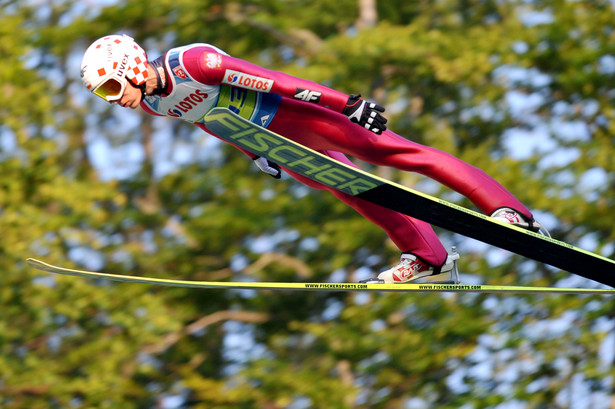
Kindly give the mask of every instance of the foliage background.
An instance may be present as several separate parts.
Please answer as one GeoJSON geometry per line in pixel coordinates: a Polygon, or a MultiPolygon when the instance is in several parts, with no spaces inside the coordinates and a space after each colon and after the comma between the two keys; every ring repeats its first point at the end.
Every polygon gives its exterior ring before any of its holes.
{"type": "MultiPolygon", "coordinates": [[[[0,399],[2,408],[510,408],[615,408],[615,300],[607,297],[468,295],[426,295],[204,291],[108,283],[45,275],[24,265],[24,258],[34,256],[58,264],[125,274],[196,280],[340,281],[362,279],[395,262],[399,254],[383,233],[328,195],[308,190],[287,178],[278,182],[256,171],[245,157],[187,126],[102,104],[81,88],[78,71],[81,55],[89,43],[107,33],[125,32],[135,37],[154,59],[168,48],[193,42],[210,42],[238,57],[325,84],[348,93],[359,92],[387,106],[391,128],[402,135],[452,153],[490,173],[530,206],[557,238],[613,258],[615,250],[613,226],[615,163],[612,159],[614,121],[615,15],[611,2],[484,0],[403,1],[399,0],[125,1],[0,1],[0,96],[0,399]]],[[[589,282],[440,230],[444,243],[459,247],[465,283],[591,286],[589,282]]],[[[468,206],[462,198],[419,176],[363,166],[373,172],[468,206]]]]}

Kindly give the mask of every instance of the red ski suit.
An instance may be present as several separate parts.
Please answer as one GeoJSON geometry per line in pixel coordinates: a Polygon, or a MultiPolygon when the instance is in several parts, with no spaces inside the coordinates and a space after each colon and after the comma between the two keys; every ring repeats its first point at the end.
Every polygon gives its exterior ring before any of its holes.
{"type": "MultiPolygon", "coordinates": [[[[164,94],[145,97],[141,104],[142,108],[152,114],[176,117],[195,124],[207,131],[202,117],[213,107],[225,106],[251,121],[346,164],[354,166],[344,154],[348,154],[369,163],[419,173],[433,179],[467,197],[486,215],[501,207],[511,207],[531,219],[531,212],[502,186],[483,171],[466,163],[447,153],[410,141],[388,130],[378,135],[350,121],[342,112],[348,100],[347,95],[316,83],[264,68],[228,55],[216,47],[206,44],[194,44],[170,50],[163,58],[167,82],[164,94]]],[[[444,265],[447,253],[429,224],[328,187],[289,170],[285,169],[292,177],[313,188],[327,190],[384,230],[402,252],[411,253],[433,266],[444,265]]],[[[253,159],[254,154],[241,150],[253,159]]]]}

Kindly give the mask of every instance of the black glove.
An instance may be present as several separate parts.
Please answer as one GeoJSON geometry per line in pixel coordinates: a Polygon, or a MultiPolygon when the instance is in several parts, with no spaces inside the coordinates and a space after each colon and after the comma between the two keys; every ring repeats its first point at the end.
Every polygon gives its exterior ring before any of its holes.
{"type": "Polygon", "coordinates": [[[385,111],[385,108],[377,104],[368,102],[361,99],[361,94],[357,95],[351,94],[342,113],[347,116],[352,122],[356,123],[377,134],[381,134],[386,128],[387,119],[383,117],[380,113],[385,111]]]}
{"type": "Polygon", "coordinates": [[[252,159],[260,170],[270,175],[276,179],[280,179],[282,172],[280,167],[278,164],[271,162],[265,158],[258,156],[252,159]]]}

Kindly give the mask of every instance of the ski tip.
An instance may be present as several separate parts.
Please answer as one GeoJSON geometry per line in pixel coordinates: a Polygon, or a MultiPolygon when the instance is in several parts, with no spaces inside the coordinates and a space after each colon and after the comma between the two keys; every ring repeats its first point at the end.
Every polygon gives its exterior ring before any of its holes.
{"type": "Polygon", "coordinates": [[[48,268],[50,268],[50,266],[49,265],[43,262],[33,258],[27,258],[25,261],[29,266],[34,268],[40,270],[48,272],[54,272],[48,268]]]}
{"type": "Polygon", "coordinates": [[[28,265],[32,266],[39,265],[41,262],[33,258],[28,258],[25,260],[28,265]]]}

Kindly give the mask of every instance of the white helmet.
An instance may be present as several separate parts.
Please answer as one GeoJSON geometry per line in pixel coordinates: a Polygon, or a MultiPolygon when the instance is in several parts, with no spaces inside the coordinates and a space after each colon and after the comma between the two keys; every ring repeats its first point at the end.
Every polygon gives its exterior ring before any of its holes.
{"type": "Polygon", "coordinates": [[[107,101],[119,100],[123,95],[128,79],[136,86],[144,84],[148,76],[146,61],[147,57],[145,51],[130,37],[126,35],[110,35],[96,40],[86,51],[81,62],[81,77],[87,89],[107,101]]]}

